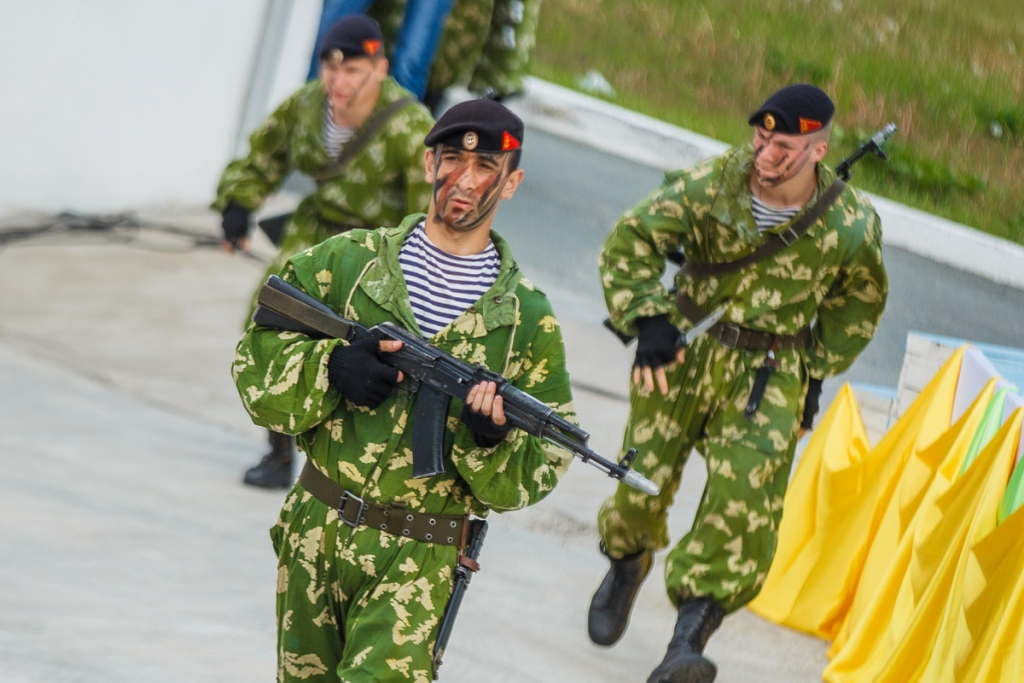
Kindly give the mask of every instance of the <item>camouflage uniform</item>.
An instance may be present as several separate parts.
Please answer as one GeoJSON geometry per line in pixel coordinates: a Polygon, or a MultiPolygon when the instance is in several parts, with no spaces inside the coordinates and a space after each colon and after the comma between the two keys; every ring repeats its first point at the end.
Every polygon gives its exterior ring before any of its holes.
{"type": "MultiPolygon", "coordinates": [[[[751,600],[760,589],[775,551],[777,532],[809,376],[823,379],[845,370],[870,341],[881,318],[887,294],[887,278],[882,261],[880,221],[872,206],[859,192],[847,187],[837,202],[794,245],[734,274],[699,279],[677,275],[675,285],[708,312],[728,303],[725,321],[759,331],[791,336],[813,322],[811,346],[807,349],[784,349],[776,352],[781,367],[773,373],[759,410],[751,420],[743,414],[757,370],[766,361],[766,353],[728,348],[706,335],[686,350],[685,363],[666,366],[670,391],[667,397],[634,385],[631,390],[631,412],[622,448],[637,447],[636,469],[661,486],[661,496],[649,497],[622,486],[601,506],[599,532],[610,555],[616,557],[668,547],[667,511],[678,488],[683,466],[693,446],[706,457],[708,481],[691,530],[667,555],[665,585],[675,604],[694,597],[711,596],[730,613],[751,600]]],[[[636,334],[635,319],[667,313],[682,330],[691,324],[679,314],[659,278],[665,267],[665,254],[681,247],[688,260],[701,263],[727,262],[741,258],[790,225],[791,221],[760,235],[753,219],[749,181],[754,156],[750,145],[666,176],[661,188],[622,218],[606,241],[599,265],[612,322],[622,331],[636,334]]],[[[833,182],[834,172],[819,163],[816,198],[833,182]]]]}
{"type": "MultiPolygon", "coordinates": [[[[339,340],[314,341],[304,336],[252,325],[238,346],[232,371],[245,407],[258,425],[296,435],[315,467],[346,489],[380,504],[402,501],[410,511],[449,515],[478,514],[523,508],[544,498],[567,469],[572,455],[514,428],[494,449],[481,449],[458,418],[463,405],[454,399],[449,413],[446,474],[424,479],[412,479],[411,423],[416,401],[405,380],[379,408],[371,410],[347,403],[327,381],[327,359],[339,340]]],[[[452,587],[457,548],[398,537],[367,527],[352,528],[338,523],[337,513],[295,484],[270,535],[279,558],[278,586],[279,680],[348,681],[430,681],[432,644],[452,587]]],[[[522,276],[505,241],[491,233],[502,262],[497,281],[479,301],[429,341],[469,363],[484,363],[570,420],[575,421],[560,329],[545,296],[522,276]]],[[[399,228],[347,232],[292,258],[282,276],[350,318],[369,326],[388,320],[418,332],[398,258],[400,245],[423,216],[410,216],[399,228]]]]}
{"type": "Polygon", "coordinates": [[[535,43],[541,0],[495,0],[490,29],[468,87],[473,92],[481,93],[491,90],[503,96],[524,90],[523,82],[535,43]],[[517,15],[517,4],[522,15],[517,15]]]}
{"type": "MultiPolygon", "coordinates": [[[[410,104],[392,116],[387,123],[351,161],[343,173],[319,183],[316,191],[300,203],[282,241],[280,253],[268,273],[277,273],[289,257],[351,226],[373,228],[383,225],[394,225],[411,213],[425,210],[429,204],[431,186],[425,179],[423,139],[434,124],[430,114],[421,104],[410,104]]],[[[326,93],[320,79],[309,83],[286,100],[250,137],[250,154],[229,164],[221,178],[212,208],[220,212],[231,202],[254,211],[282,183],[289,172],[295,170],[309,174],[323,172],[333,161],[323,144],[323,122],[326,93]]],[[[410,94],[389,76],[384,82],[374,112],[410,94]]]]}

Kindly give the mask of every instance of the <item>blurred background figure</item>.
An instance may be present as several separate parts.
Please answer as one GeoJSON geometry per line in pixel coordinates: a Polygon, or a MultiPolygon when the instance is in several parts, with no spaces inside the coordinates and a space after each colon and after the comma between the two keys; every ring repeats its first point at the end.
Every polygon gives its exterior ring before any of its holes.
{"type": "MultiPolygon", "coordinates": [[[[500,101],[521,92],[535,44],[541,0],[455,0],[444,27],[430,73],[423,101],[435,114],[446,90],[454,86],[464,87],[478,95],[488,95],[500,101]]],[[[379,21],[386,37],[397,35],[402,29],[402,21],[406,0],[377,0],[369,10],[369,14],[379,21]]]]}
{"type": "MultiPolygon", "coordinates": [[[[247,249],[250,217],[293,171],[301,172],[316,180],[316,190],[301,201],[294,214],[270,219],[285,225],[279,254],[266,275],[278,273],[289,257],[334,235],[355,228],[374,229],[383,225],[395,225],[408,214],[422,211],[429,205],[431,188],[423,165],[423,139],[434,123],[428,111],[389,74],[380,27],[369,17],[354,15],[343,18],[326,33],[319,48],[320,76],[291,95],[250,137],[250,155],[231,162],[223,172],[212,208],[221,212],[225,247],[230,251],[247,249]]],[[[247,484],[269,488],[288,488],[292,483],[294,438],[270,431],[271,451],[244,475],[247,484]]]]}
{"type": "MultiPolygon", "coordinates": [[[[388,42],[395,46],[391,56],[391,74],[399,84],[423,101],[431,68],[436,54],[445,22],[452,8],[454,0],[407,0],[402,8],[400,26],[397,37],[391,36],[388,42]]],[[[346,16],[366,13],[377,0],[324,0],[319,26],[307,80],[312,81],[319,75],[320,61],[319,53],[322,42],[328,31],[337,21],[346,16]]]]}

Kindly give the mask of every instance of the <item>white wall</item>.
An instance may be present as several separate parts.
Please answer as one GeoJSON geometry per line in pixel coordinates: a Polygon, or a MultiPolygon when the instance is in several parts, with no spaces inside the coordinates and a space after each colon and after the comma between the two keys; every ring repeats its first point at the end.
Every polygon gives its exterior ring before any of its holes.
{"type": "MultiPolygon", "coordinates": [[[[169,203],[204,204],[211,201],[219,173],[234,153],[268,0],[4,0],[0,5],[0,215],[18,210],[103,212],[169,203]]],[[[269,91],[278,101],[301,83],[306,69],[296,67],[309,57],[319,12],[320,0],[298,0],[287,3],[291,17],[278,63],[288,67],[275,69],[269,91]]]]}

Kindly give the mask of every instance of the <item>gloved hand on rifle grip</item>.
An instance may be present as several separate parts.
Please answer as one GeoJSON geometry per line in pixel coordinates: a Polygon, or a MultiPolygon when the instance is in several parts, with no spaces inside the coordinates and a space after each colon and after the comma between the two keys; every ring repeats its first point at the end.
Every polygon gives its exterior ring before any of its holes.
{"type": "Polygon", "coordinates": [[[328,360],[328,377],[331,384],[349,401],[355,405],[374,409],[380,406],[390,395],[399,381],[399,370],[380,361],[379,340],[372,336],[367,336],[347,346],[340,345],[335,348],[328,360]]]}
{"type": "Polygon", "coordinates": [[[480,412],[474,411],[468,404],[463,406],[460,420],[474,433],[476,444],[483,448],[492,448],[502,441],[512,427],[511,423],[507,421],[502,425],[495,424],[491,417],[480,412]]]}
{"type": "Polygon", "coordinates": [[[814,419],[819,409],[820,398],[822,391],[822,379],[809,378],[808,387],[803,414],[800,426],[803,429],[809,430],[813,428],[814,419]]]}
{"type": "Polygon", "coordinates": [[[635,323],[639,331],[637,339],[637,346],[634,367],[645,367],[656,368],[670,364],[676,359],[677,344],[681,335],[680,331],[670,322],[667,313],[658,316],[638,318],[635,323]]]}
{"type": "Polygon", "coordinates": [[[250,211],[244,207],[234,203],[229,203],[222,212],[222,222],[221,224],[225,240],[232,245],[236,246],[247,237],[249,226],[250,211]]]}

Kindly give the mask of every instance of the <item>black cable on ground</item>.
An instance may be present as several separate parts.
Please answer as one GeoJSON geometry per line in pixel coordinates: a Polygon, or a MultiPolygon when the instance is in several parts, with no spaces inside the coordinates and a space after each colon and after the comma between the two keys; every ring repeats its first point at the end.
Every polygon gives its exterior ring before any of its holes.
{"type": "MultiPolygon", "coordinates": [[[[0,226],[0,251],[9,246],[35,239],[53,237],[61,238],[66,237],[97,236],[106,241],[151,251],[184,253],[202,248],[221,249],[223,242],[220,237],[196,232],[173,225],[148,222],[131,213],[90,215],[64,212],[44,219],[35,225],[19,226],[0,226]],[[178,249],[140,243],[139,238],[143,230],[149,230],[184,238],[188,244],[184,249],[178,249]]],[[[244,256],[265,265],[267,260],[251,252],[239,252],[244,256]]]]}

